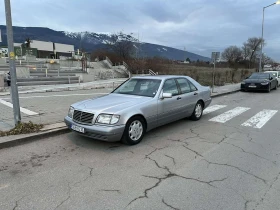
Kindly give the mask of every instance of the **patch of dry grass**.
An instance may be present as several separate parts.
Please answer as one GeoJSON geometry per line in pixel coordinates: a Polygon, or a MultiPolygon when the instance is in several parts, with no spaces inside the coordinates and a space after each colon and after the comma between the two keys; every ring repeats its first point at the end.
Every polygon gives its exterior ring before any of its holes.
{"type": "MultiPolygon", "coordinates": [[[[184,75],[192,77],[194,79],[203,85],[210,86],[212,85],[212,83],[213,67],[201,67],[185,65],[169,64],[168,64],[160,66],[163,68],[159,68],[157,72],[160,74],[175,75],[184,75]]],[[[236,83],[240,82],[250,75],[256,70],[252,69],[240,69],[236,70],[228,68],[216,68],[215,75],[215,85],[220,86],[224,85],[227,83],[236,83]]]]}

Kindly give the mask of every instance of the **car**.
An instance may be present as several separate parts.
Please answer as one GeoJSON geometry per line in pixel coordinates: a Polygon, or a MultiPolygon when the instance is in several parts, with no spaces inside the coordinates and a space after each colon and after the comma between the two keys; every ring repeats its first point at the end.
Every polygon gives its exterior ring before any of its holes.
{"type": "Polygon", "coordinates": [[[4,82],[6,82],[9,87],[11,84],[11,79],[10,72],[9,72],[7,73],[6,73],[4,78],[4,82]]]}
{"type": "Polygon", "coordinates": [[[263,73],[269,73],[273,75],[273,77],[277,78],[278,84],[279,87],[280,83],[280,72],[278,71],[266,71],[263,73]]]}
{"type": "Polygon", "coordinates": [[[261,72],[263,73],[254,73],[249,77],[245,79],[245,80],[241,82],[241,91],[248,91],[252,90],[257,91],[265,91],[269,92],[273,89],[277,89],[278,87],[278,83],[277,78],[275,78],[271,73],[267,73],[261,72]]]}
{"type": "Polygon", "coordinates": [[[134,145],[138,143],[142,140],[145,133],[157,127],[185,118],[190,118],[195,121],[201,118],[204,110],[211,102],[211,92],[209,87],[202,86],[196,81],[190,77],[186,76],[179,76],[158,75],[154,76],[145,76],[133,77],[129,79],[109,94],[95,99],[91,99],[79,102],[71,105],[68,114],[64,120],[68,128],[80,134],[97,140],[110,141],[110,142],[119,141],[129,145],[134,145]]]}

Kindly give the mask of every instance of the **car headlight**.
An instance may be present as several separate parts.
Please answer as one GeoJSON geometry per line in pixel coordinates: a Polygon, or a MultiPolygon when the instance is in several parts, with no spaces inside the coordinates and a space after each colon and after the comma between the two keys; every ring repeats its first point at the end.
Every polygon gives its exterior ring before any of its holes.
{"type": "Polygon", "coordinates": [[[240,83],[243,85],[247,84],[243,81],[240,83]]]}
{"type": "Polygon", "coordinates": [[[72,107],[70,107],[68,113],[68,118],[69,116],[72,120],[74,112],[74,108],[72,107]]]}
{"type": "Polygon", "coordinates": [[[270,83],[268,82],[265,82],[261,83],[261,85],[268,85],[270,83]]]}
{"type": "Polygon", "coordinates": [[[120,116],[118,115],[104,114],[100,114],[97,119],[96,122],[102,124],[115,124],[119,122],[120,116]]]}

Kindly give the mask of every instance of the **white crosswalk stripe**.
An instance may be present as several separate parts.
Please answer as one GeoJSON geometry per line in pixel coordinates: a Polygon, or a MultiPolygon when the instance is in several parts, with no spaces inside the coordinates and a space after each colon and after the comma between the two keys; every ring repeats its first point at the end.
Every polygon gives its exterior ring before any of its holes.
{"type": "Polygon", "coordinates": [[[218,110],[224,108],[228,106],[225,105],[212,105],[214,106],[210,106],[206,108],[203,112],[204,116],[205,115],[218,110]]]}
{"type": "Polygon", "coordinates": [[[211,119],[209,121],[215,122],[224,123],[228,121],[237,116],[238,116],[244,112],[245,112],[251,108],[245,107],[237,107],[233,109],[226,112],[211,119]]]}
{"type": "Polygon", "coordinates": [[[242,126],[248,127],[252,127],[260,129],[261,128],[279,111],[276,110],[264,110],[258,113],[254,116],[242,124],[242,126]]]}

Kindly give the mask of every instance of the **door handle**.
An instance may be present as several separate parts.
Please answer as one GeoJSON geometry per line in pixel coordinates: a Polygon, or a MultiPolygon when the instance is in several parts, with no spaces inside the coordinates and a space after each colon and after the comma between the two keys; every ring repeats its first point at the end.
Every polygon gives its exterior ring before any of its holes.
{"type": "Polygon", "coordinates": [[[181,100],[181,97],[178,97],[177,100],[181,100]]]}
{"type": "Polygon", "coordinates": [[[197,91],[196,93],[195,91],[194,95],[198,95],[197,91]]]}

